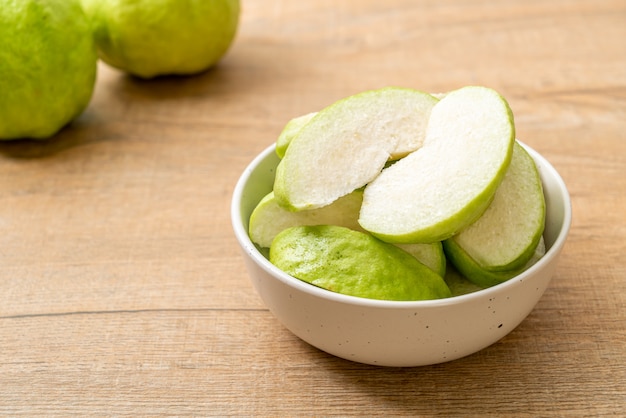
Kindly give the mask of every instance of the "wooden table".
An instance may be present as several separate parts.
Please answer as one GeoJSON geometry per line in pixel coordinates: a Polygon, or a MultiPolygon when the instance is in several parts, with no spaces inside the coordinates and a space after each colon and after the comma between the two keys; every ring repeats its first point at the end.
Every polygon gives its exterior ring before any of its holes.
{"type": "Polygon", "coordinates": [[[626,125],[626,4],[623,0],[523,1],[269,1],[245,0],[236,42],[216,69],[194,77],[140,81],[100,64],[96,90],[89,107],[74,123],[47,142],[21,141],[0,144],[0,413],[10,416],[201,416],[374,415],[623,416],[626,412],[626,125]],[[418,368],[378,368],[344,361],[314,349],[285,330],[262,304],[249,282],[230,224],[229,207],[233,186],[250,159],[274,141],[287,120],[361,91],[394,84],[439,93],[469,84],[493,86],[507,98],[515,114],[518,137],[544,155],[562,175],[573,197],[573,226],[553,282],[532,314],[508,336],[481,352],[453,362],[418,368]]]}

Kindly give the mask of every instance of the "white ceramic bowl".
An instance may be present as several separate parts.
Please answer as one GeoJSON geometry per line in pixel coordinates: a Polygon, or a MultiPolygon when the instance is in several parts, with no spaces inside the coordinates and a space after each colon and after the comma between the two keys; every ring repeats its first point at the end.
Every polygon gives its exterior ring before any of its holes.
{"type": "Polygon", "coordinates": [[[270,146],[254,159],[242,174],[234,190],[231,209],[232,223],[236,237],[243,251],[245,263],[254,287],[268,308],[285,327],[303,340],[320,349],[341,358],[368,364],[390,366],[414,366],[434,364],[454,360],[476,352],[496,342],[514,329],[531,312],[550,282],[571,225],[571,202],[565,184],[555,169],[535,151],[526,146],[537,165],[542,179],[547,205],[545,239],[547,252],[540,261],[518,276],[496,286],[469,294],[440,300],[407,302],[372,300],[334,293],[303,282],[283,272],[270,263],[251,241],[247,233],[249,216],[260,199],[272,190],[276,166],[279,161],[274,146],[270,146]]]}

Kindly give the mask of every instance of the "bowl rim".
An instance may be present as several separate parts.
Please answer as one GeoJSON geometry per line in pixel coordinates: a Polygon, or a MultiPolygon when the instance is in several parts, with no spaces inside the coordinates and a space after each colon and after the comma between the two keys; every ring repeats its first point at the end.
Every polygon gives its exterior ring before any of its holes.
{"type": "Polygon", "coordinates": [[[572,210],[571,199],[565,183],[560,175],[548,160],[532,148],[518,140],[535,162],[540,162],[542,176],[552,177],[555,183],[564,203],[564,210],[562,226],[554,242],[539,261],[520,274],[508,280],[493,286],[470,293],[442,299],[410,301],[397,301],[370,299],[333,292],[316,286],[298,279],[282,271],[275,266],[262,254],[251,240],[244,224],[241,212],[241,204],[244,190],[251,176],[261,163],[275,153],[275,143],[267,147],[257,155],[253,159],[246,167],[237,182],[233,191],[231,202],[231,221],[235,236],[243,251],[259,266],[266,272],[286,285],[312,296],[334,302],[362,307],[390,309],[409,309],[434,307],[442,307],[489,297],[494,297],[504,289],[517,285],[552,261],[560,252],[565,243],[571,227],[572,217],[572,210]]]}

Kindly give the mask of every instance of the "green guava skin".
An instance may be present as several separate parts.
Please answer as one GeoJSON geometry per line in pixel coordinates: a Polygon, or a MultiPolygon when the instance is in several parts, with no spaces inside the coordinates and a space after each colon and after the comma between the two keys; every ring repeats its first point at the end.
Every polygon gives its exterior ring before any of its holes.
{"type": "Polygon", "coordinates": [[[381,241],[368,234],[343,227],[330,225],[300,225],[285,229],[275,236],[270,248],[270,262],[283,271],[301,280],[334,292],[371,299],[404,301],[437,299],[451,297],[451,292],[443,278],[413,256],[392,244],[381,241]]]}
{"type": "Polygon", "coordinates": [[[77,0],[0,0],[0,140],[8,140],[24,138],[41,139],[49,138],[84,111],[92,97],[97,71],[97,55],[88,21],[77,0]]]}
{"type": "Polygon", "coordinates": [[[181,0],[82,0],[83,6],[91,22],[100,58],[109,65],[136,76],[147,79],[164,75],[189,75],[205,71],[216,64],[228,50],[236,34],[240,11],[240,0],[207,0],[203,1],[181,0]]]}

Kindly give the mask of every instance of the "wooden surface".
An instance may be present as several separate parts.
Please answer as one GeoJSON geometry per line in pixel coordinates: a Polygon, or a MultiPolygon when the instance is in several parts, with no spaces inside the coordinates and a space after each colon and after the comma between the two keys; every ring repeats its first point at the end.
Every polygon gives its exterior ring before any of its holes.
{"type": "Polygon", "coordinates": [[[50,141],[0,143],[0,414],[11,416],[212,416],[365,415],[624,416],[626,412],[626,300],[626,3],[622,0],[587,0],[277,1],[245,0],[236,42],[218,67],[199,76],[140,81],[100,64],[95,96],[82,116],[50,141]],[[229,205],[234,183],[251,158],[274,141],[287,119],[317,110],[347,95],[393,84],[437,93],[470,84],[493,86],[508,99],[516,117],[517,136],[545,156],[565,178],[573,200],[573,226],[553,282],[532,314],[506,338],[474,355],[441,365],[403,369],[376,368],[336,359],[305,344],[284,329],[265,308],[249,282],[230,224],[229,205]]]}

